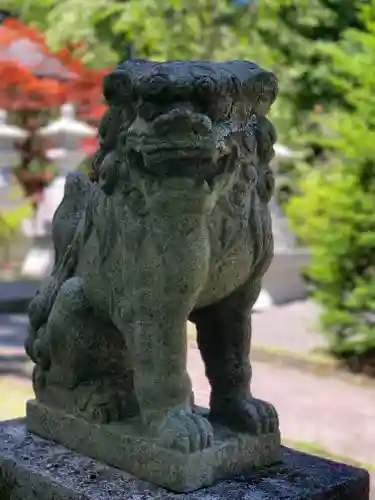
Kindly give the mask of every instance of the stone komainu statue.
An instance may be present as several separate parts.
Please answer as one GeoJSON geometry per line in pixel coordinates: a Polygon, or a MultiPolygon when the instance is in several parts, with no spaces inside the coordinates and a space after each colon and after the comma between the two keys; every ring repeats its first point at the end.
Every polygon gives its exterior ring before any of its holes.
{"type": "Polygon", "coordinates": [[[268,203],[273,191],[273,177],[269,167],[276,137],[274,128],[265,116],[277,95],[276,76],[245,60],[225,63],[181,62],[156,63],[133,59],[122,64],[105,79],[104,92],[109,108],[102,120],[99,132],[100,147],[93,164],[94,183],[81,174],[69,174],[64,198],[54,217],[53,232],[56,260],[52,274],[32,301],[29,309],[30,327],[25,350],[36,364],[33,379],[37,400],[46,405],[100,423],[124,421],[138,415],[149,435],[162,446],[189,453],[210,447],[213,439],[212,423],[218,422],[236,430],[259,434],[279,431],[277,413],[271,404],[254,398],[250,390],[251,368],[249,359],[251,335],[250,314],[261,288],[261,280],[273,258],[273,241],[268,203]],[[186,364],[187,347],[186,330],[187,319],[196,324],[198,344],[211,388],[209,419],[196,410],[186,364]]]}

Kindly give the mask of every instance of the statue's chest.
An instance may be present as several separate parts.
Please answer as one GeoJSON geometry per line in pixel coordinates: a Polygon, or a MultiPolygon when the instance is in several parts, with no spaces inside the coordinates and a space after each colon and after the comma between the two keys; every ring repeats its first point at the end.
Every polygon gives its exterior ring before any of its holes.
{"type": "Polygon", "coordinates": [[[201,294],[198,306],[204,306],[217,301],[228,295],[249,278],[258,252],[257,238],[261,237],[262,228],[257,226],[262,226],[262,220],[255,221],[251,220],[254,202],[252,198],[248,197],[236,200],[227,199],[219,203],[210,222],[210,269],[207,282],[201,294]]]}

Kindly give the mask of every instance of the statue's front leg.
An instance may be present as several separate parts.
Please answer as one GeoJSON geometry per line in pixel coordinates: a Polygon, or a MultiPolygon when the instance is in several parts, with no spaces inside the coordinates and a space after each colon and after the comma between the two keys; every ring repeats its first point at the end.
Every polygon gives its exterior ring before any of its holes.
{"type": "Polygon", "coordinates": [[[210,412],[210,419],[219,422],[239,431],[248,431],[255,434],[272,433],[278,431],[279,424],[277,413],[273,405],[265,401],[254,398],[251,392],[251,381],[252,369],[250,361],[251,327],[251,310],[260,293],[261,285],[260,279],[251,280],[217,304],[194,312],[191,318],[195,323],[197,328],[197,339],[200,351],[206,367],[206,374],[211,385],[210,412]]]}
{"type": "Polygon", "coordinates": [[[161,305],[161,309],[134,325],[132,333],[132,344],[131,349],[134,371],[134,384],[139,406],[144,424],[149,428],[150,434],[156,438],[162,446],[178,449],[183,452],[188,453],[203,449],[211,445],[213,433],[210,423],[202,416],[192,412],[191,403],[191,382],[186,368],[187,356],[186,317],[176,317],[176,311],[168,310],[161,305]]]}
{"type": "Polygon", "coordinates": [[[180,247],[176,251],[168,250],[143,265],[138,265],[137,286],[133,286],[130,280],[134,279],[135,271],[128,282],[128,288],[132,287],[128,300],[121,303],[115,316],[116,326],[123,332],[131,358],[134,377],[134,386],[143,423],[150,434],[162,447],[173,448],[188,453],[203,449],[211,445],[213,437],[212,427],[208,420],[192,411],[192,386],[187,370],[187,318],[194,304],[200,289],[199,283],[207,270],[205,261],[201,266],[196,258],[191,265],[191,251],[179,251],[180,247]],[[185,268],[183,264],[185,258],[190,262],[185,268]]]}

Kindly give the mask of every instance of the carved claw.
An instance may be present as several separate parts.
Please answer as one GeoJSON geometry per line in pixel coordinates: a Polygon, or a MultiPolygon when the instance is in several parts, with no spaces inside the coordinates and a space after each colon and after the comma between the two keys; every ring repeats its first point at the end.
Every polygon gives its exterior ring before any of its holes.
{"type": "Polygon", "coordinates": [[[208,420],[201,415],[190,411],[178,410],[169,413],[161,423],[153,428],[153,432],[156,436],[158,442],[162,447],[173,448],[187,454],[202,450],[211,446],[213,441],[213,430],[211,425],[208,420]]]}
{"type": "Polygon", "coordinates": [[[240,400],[230,405],[224,405],[220,408],[211,410],[210,415],[210,420],[217,421],[237,431],[243,431],[258,435],[278,432],[279,428],[279,420],[277,412],[273,405],[262,400],[249,397],[240,400]]]}

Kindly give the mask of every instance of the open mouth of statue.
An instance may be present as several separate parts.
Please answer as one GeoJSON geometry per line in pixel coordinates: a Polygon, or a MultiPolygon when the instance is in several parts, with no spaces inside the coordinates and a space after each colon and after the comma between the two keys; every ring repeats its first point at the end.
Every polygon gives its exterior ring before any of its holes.
{"type": "Polygon", "coordinates": [[[192,145],[190,146],[160,142],[154,144],[138,146],[133,147],[128,144],[127,154],[130,165],[134,168],[148,172],[158,176],[177,176],[198,177],[203,174],[207,173],[207,169],[211,169],[213,165],[213,148],[206,145],[192,145]]]}
{"type": "Polygon", "coordinates": [[[199,158],[207,158],[207,159],[212,157],[212,149],[199,146],[173,145],[163,144],[159,144],[161,145],[147,147],[143,147],[140,152],[149,160],[156,160],[160,158],[162,160],[192,158],[190,159],[199,158]]]}
{"type": "Polygon", "coordinates": [[[212,161],[215,150],[212,138],[210,137],[198,140],[194,137],[190,141],[177,139],[151,138],[128,137],[127,146],[127,153],[128,159],[131,165],[137,168],[154,171],[156,174],[158,169],[163,170],[163,166],[167,167],[171,172],[176,169],[176,173],[189,163],[194,164],[212,161]]]}

